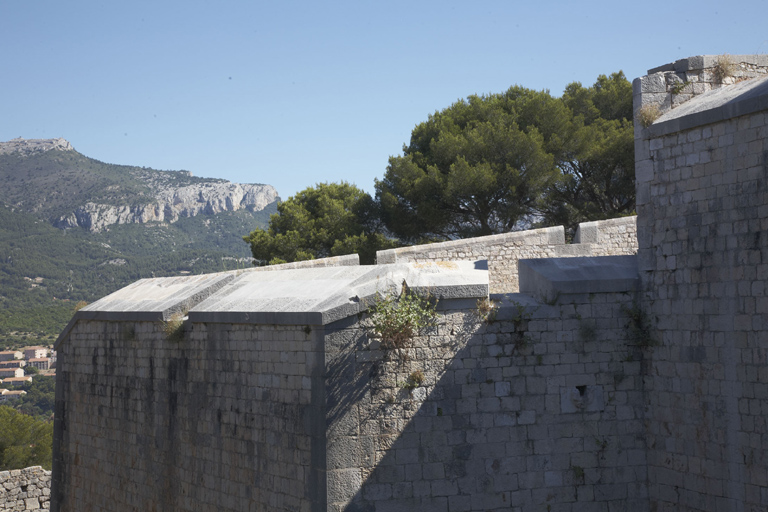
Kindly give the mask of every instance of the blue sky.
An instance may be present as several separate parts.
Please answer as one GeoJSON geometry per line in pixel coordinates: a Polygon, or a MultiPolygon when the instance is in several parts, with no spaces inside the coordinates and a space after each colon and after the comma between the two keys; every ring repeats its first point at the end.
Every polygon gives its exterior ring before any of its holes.
{"type": "Polygon", "coordinates": [[[515,84],[559,94],[573,80],[590,86],[599,75],[623,70],[630,80],[661,64],[693,55],[768,53],[768,1],[681,2],[451,1],[390,0],[386,2],[230,1],[207,2],[166,0],[118,2],[92,1],[0,0],[0,139],[66,137],[80,153],[106,162],[194,172],[198,176],[224,178],[236,182],[273,184],[284,199],[317,182],[347,180],[372,193],[374,179],[383,177],[389,156],[400,154],[414,127],[433,113],[468,95],[501,92],[515,84]]]}

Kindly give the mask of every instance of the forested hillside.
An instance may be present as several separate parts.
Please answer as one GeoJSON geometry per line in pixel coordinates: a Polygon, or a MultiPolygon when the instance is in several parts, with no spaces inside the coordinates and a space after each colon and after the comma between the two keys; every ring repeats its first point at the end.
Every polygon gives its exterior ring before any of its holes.
{"type": "Polygon", "coordinates": [[[101,164],[72,151],[49,151],[28,156],[17,154],[0,155],[0,174],[5,183],[0,192],[0,348],[38,343],[49,344],[65,326],[79,301],[91,302],[140,278],[213,272],[250,266],[250,252],[241,235],[268,224],[269,215],[275,211],[275,202],[259,212],[244,208],[212,214],[178,218],[175,222],[158,222],[113,224],[97,233],[78,227],[60,230],[51,224],[53,218],[70,210],[79,202],[93,200],[119,205],[149,198],[151,190],[145,182],[160,181],[171,187],[175,179],[182,183],[221,181],[189,177],[187,173],[160,172],[149,169],[101,164]],[[145,180],[135,179],[140,172],[147,176],[145,180]]]}

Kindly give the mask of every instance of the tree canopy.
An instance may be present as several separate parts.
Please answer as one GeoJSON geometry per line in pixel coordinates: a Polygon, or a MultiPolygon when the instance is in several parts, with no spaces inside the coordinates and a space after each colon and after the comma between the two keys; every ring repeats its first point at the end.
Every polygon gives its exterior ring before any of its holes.
{"type": "Polygon", "coordinates": [[[572,227],[583,221],[607,219],[633,213],[635,206],[634,138],[632,116],[632,90],[622,71],[609,76],[601,75],[592,87],[586,89],[578,83],[572,83],[566,88],[562,101],[571,111],[571,133],[560,151],[555,153],[561,175],[544,197],[540,209],[544,224],[551,225],[563,224],[572,227]]]}
{"type": "Polygon", "coordinates": [[[278,205],[276,213],[272,215],[267,229],[256,229],[243,239],[250,244],[253,257],[259,262],[272,264],[320,258],[355,253],[359,254],[362,263],[374,263],[376,250],[393,246],[393,242],[383,235],[376,206],[370,195],[353,185],[343,182],[339,183],[321,183],[300,192],[278,205]]]}
{"type": "Polygon", "coordinates": [[[485,235],[519,229],[536,224],[564,224],[572,226],[583,220],[593,220],[629,214],[634,208],[634,160],[631,86],[620,71],[609,76],[601,75],[592,87],[586,88],[579,83],[569,84],[562,98],[554,98],[547,92],[513,86],[504,93],[470,97],[432,115],[413,130],[410,143],[403,148],[403,155],[391,157],[384,178],[376,183],[377,199],[380,203],[383,221],[391,232],[405,241],[435,240],[485,235]]]}
{"type": "Polygon", "coordinates": [[[45,469],[50,470],[52,465],[52,445],[53,421],[42,421],[17,411],[8,406],[0,406],[0,471],[12,469],[19,469],[41,464],[45,469]]]}
{"type": "Polygon", "coordinates": [[[402,155],[391,157],[382,180],[375,180],[376,199],[349,183],[322,183],[301,192],[279,205],[266,230],[258,229],[244,237],[257,261],[270,264],[326,257],[357,252],[362,263],[374,263],[376,250],[402,244],[480,236],[540,226],[565,225],[571,235],[580,222],[629,215],[634,211],[634,147],[632,113],[632,87],[622,72],[600,76],[590,88],[575,82],[568,85],[560,99],[547,92],[513,86],[503,93],[469,97],[433,114],[415,127],[402,155]]]}

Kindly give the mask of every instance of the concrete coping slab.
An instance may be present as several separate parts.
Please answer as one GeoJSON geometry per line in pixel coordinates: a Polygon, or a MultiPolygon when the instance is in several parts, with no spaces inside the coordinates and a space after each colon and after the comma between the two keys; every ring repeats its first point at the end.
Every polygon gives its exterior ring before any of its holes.
{"type": "Polygon", "coordinates": [[[488,267],[486,261],[465,262],[406,263],[387,265],[328,267],[278,270],[267,272],[240,271],[194,276],[142,279],[79,310],[56,341],[56,347],[66,338],[78,320],[129,321],[162,321],[184,313],[190,322],[280,324],[285,325],[323,325],[355,315],[367,309],[377,295],[400,292],[404,284],[415,293],[432,295],[440,301],[456,302],[488,296],[488,267]]]}
{"type": "Polygon", "coordinates": [[[667,112],[658,119],[647,129],[650,137],[658,137],[708,124],[758,112],[768,110],[768,76],[745,80],[736,84],[712,90],[694,97],[681,105],[667,112]]]}
{"type": "Polygon", "coordinates": [[[227,272],[201,275],[142,279],[135,282],[80,309],[73,317],[57,339],[54,346],[58,346],[68,335],[75,323],[80,320],[127,321],[161,321],[183,314],[231,281],[242,271],[227,272]]]}
{"type": "Polygon", "coordinates": [[[570,258],[525,259],[518,262],[520,292],[531,295],[546,302],[554,300],[561,294],[619,292],[635,291],[639,285],[639,278],[637,262],[637,256],[633,255],[609,256],[570,258]]]}
{"type": "Polygon", "coordinates": [[[428,293],[440,300],[452,300],[488,297],[488,280],[487,265],[483,262],[431,262],[336,268],[297,269],[275,272],[260,272],[243,274],[189,311],[189,321],[194,322],[221,323],[248,323],[294,325],[325,325],[363,312],[372,304],[377,294],[399,293],[404,283],[414,292],[422,294],[428,293]]]}

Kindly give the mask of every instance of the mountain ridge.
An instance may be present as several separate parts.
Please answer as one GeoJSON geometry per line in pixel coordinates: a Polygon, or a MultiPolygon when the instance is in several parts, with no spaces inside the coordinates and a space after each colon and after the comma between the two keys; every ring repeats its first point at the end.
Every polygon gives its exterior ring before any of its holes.
{"type": "Polygon", "coordinates": [[[276,212],[277,192],[269,185],[231,183],[222,179],[194,177],[189,171],[160,171],[144,167],[107,164],[80,154],[64,139],[16,139],[0,144],[0,349],[36,343],[47,344],[63,329],[79,301],[90,302],[144,277],[198,274],[250,267],[252,259],[250,248],[241,238],[258,227],[266,228],[270,214],[276,212]],[[258,190],[267,191],[260,199],[255,195],[258,190]]]}
{"type": "Polygon", "coordinates": [[[80,154],[66,139],[18,139],[0,143],[0,181],[5,185],[0,192],[0,201],[26,212],[45,215],[51,224],[62,229],[81,227],[97,233],[115,224],[158,222],[176,222],[179,218],[244,209],[254,212],[260,211],[278,199],[278,192],[270,185],[256,183],[240,184],[221,179],[194,177],[190,171],[162,171],[141,167],[107,164],[80,154]],[[74,181],[84,184],[86,189],[70,186],[74,181]],[[83,194],[91,190],[96,194],[83,194]]]}

